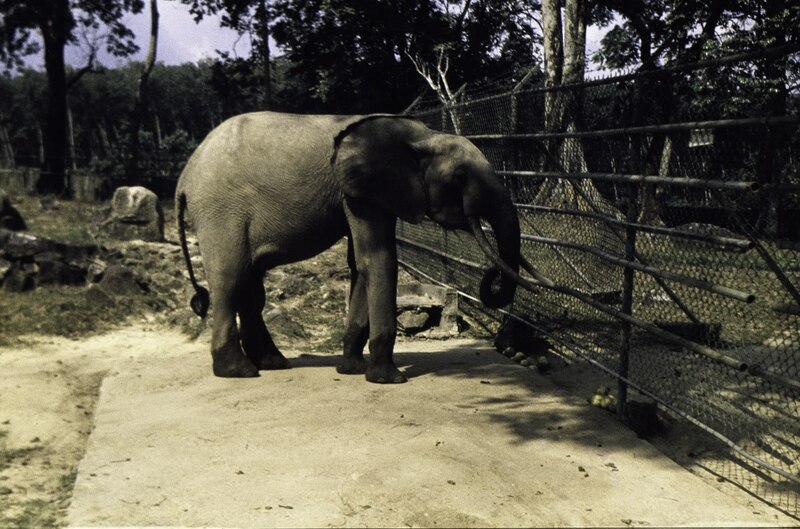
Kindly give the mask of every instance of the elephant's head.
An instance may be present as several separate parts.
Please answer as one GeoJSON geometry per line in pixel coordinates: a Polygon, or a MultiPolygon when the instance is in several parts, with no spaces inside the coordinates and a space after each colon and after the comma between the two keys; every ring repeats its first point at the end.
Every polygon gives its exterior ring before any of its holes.
{"type": "Polygon", "coordinates": [[[373,201],[403,220],[417,224],[425,215],[447,229],[460,229],[472,232],[495,265],[486,272],[481,283],[480,298],[487,307],[497,308],[507,305],[513,300],[516,284],[508,272],[518,273],[520,263],[520,231],[517,213],[507,192],[486,158],[475,145],[464,137],[433,131],[417,120],[399,116],[374,115],[361,118],[349,124],[334,140],[334,153],[331,160],[344,195],[373,201]],[[487,243],[480,224],[481,218],[489,223],[497,242],[497,254],[487,243]]]}

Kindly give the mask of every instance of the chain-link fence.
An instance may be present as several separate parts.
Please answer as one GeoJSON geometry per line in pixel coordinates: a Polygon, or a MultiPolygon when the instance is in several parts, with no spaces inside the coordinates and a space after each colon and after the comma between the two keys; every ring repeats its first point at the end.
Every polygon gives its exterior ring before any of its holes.
{"type": "MultiPolygon", "coordinates": [[[[475,319],[489,326],[509,317],[526,322],[562,354],[579,356],[619,379],[617,395],[620,406],[640,394],[656,400],[662,413],[699,427],[724,448],[724,457],[695,454],[697,463],[795,517],[800,517],[800,171],[799,94],[796,73],[800,53],[783,47],[694,64],[618,76],[564,87],[519,90],[473,99],[463,104],[420,111],[416,115],[431,127],[465,135],[482,149],[506,184],[519,210],[523,253],[541,271],[556,282],[555,288],[520,289],[506,313],[488,310],[465,295],[463,306],[475,319]]],[[[468,293],[477,292],[484,258],[474,241],[425,222],[418,225],[400,224],[398,231],[400,261],[411,271],[468,293]]]]}

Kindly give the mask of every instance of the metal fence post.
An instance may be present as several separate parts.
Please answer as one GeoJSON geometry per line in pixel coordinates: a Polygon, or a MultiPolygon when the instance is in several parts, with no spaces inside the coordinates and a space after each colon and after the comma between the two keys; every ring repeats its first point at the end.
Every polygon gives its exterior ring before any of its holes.
{"type": "MultiPolygon", "coordinates": [[[[620,346],[618,387],[617,398],[617,415],[623,421],[625,417],[624,409],[627,398],[628,384],[624,381],[628,378],[629,370],[630,347],[632,328],[631,322],[621,321],[622,335],[620,346]]],[[[632,262],[636,260],[636,229],[632,224],[636,222],[638,214],[638,196],[639,186],[635,183],[631,183],[628,187],[628,193],[626,219],[628,223],[626,227],[625,252],[625,259],[632,262]]],[[[623,286],[621,312],[627,315],[632,315],[632,304],[635,270],[626,266],[623,272],[623,286]]]]}

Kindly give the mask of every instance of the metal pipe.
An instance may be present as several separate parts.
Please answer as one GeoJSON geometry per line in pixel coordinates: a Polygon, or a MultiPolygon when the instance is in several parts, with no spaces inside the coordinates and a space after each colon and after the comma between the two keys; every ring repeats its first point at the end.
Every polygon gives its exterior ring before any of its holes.
{"type": "Polygon", "coordinates": [[[464,136],[471,140],[531,140],[598,137],[692,130],[697,129],[715,129],[742,126],[752,126],[759,125],[767,127],[777,125],[794,124],[800,122],[800,116],[776,116],[772,117],[746,118],[672,123],[657,125],[648,125],[584,131],[523,133],[511,134],[477,134],[464,136]]]}
{"type": "MultiPolygon", "coordinates": [[[[622,334],[619,355],[619,368],[617,414],[622,421],[625,417],[624,408],[627,399],[627,393],[628,387],[626,381],[629,374],[630,350],[632,331],[631,323],[623,320],[622,327],[622,334]]],[[[627,210],[626,218],[628,223],[625,240],[625,259],[629,262],[633,262],[636,258],[636,236],[637,232],[632,225],[635,221],[638,214],[636,186],[631,184],[628,191],[627,210]]],[[[634,281],[635,277],[633,268],[627,267],[623,270],[623,286],[621,312],[632,317],[634,281]]]]}
{"type": "Polygon", "coordinates": [[[800,316],[800,305],[789,303],[777,303],[772,305],[772,310],[776,312],[797,316],[800,316]]]}
{"type": "Polygon", "coordinates": [[[705,290],[750,304],[756,300],[755,295],[720,285],[648,266],[614,256],[590,246],[572,242],[526,234],[521,234],[521,239],[539,243],[556,245],[584,251],[614,264],[646,273],[652,276],[682,283],[692,287],[705,290]]]}
{"type": "Polygon", "coordinates": [[[539,171],[501,170],[495,172],[501,176],[535,177],[574,180],[588,179],[627,183],[656,184],[672,185],[682,187],[706,189],[718,189],[748,191],[757,191],[762,184],[754,181],[737,181],[737,182],[691,178],[661,177],[663,176],[632,174],[606,173],[551,172],[539,171]]]}
{"type": "Polygon", "coordinates": [[[595,212],[571,210],[527,204],[515,204],[517,209],[539,211],[549,213],[591,218],[603,221],[605,223],[623,228],[630,226],[641,232],[651,233],[719,245],[725,247],[732,247],[739,251],[745,251],[751,249],[755,246],[751,240],[687,232],[672,228],[653,226],[617,219],[609,215],[595,212]]]}

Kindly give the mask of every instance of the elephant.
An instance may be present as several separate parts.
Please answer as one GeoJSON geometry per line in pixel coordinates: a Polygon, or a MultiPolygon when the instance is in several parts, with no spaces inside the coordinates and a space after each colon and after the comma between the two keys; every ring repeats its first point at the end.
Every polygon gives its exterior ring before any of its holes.
{"type": "Polygon", "coordinates": [[[472,232],[492,261],[480,284],[480,300],[493,309],[508,305],[513,299],[520,262],[520,228],[516,209],[502,183],[481,151],[465,137],[434,131],[410,116],[387,114],[357,115],[308,115],[256,111],[230,118],[211,131],[190,157],[178,181],[176,191],[176,212],[182,249],[195,293],[190,304],[197,314],[204,317],[211,302],[214,308],[211,344],[214,375],[222,377],[254,377],[262,370],[289,368],[289,362],[276,347],[261,315],[265,303],[264,274],[274,267],[310,258],[347,236],[347,262],[350,269],[350,308],[346,318],[342,360],[336,371],[343,374],[362,374],[372,383],[399,383],[407,381],[392,359],[396,333],[396,290],[398,267],[395,234],[396,219],[418,224],[425,216],[447,229],[472,232]],[[185,231],[188,223],[195,230],[209,290],[198,285],[188,253],[185,231]],[[496,239],[496,252],[482,232],[481,219],[487,221],[496,239]],[[369,361],[362,352],[368,343],[369,361]]]}

